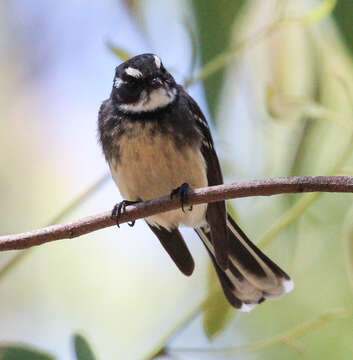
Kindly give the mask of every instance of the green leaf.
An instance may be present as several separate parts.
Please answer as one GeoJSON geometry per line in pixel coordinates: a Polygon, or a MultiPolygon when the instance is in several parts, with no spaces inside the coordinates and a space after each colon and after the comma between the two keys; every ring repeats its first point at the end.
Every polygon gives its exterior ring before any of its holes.
{"type": "Polygon", "coordinates": [[[48,353],[23,344],[11,344],[0,346],[0,360],[52,360],[56,358],[48,353]]]}
{"type": "MultiPolygon", "coordinates": [[[[216,56],[228,49],[230,42],[230,36],[235,17],[246,0],[193,0],[192,2],[197,22],[201,49],[202,64],[207,63],[216,56]]],[[[223,69],[210,76],[204,81],[206,96],[211,113],[215,119],[216,110],[220,95],[223,79],[224,69],[223,69]]]]}
{"type": "Polygon", "coordinates": [[[236,312],[229,304],[225,297],[222,290],[216,273],[211,263],[209,270],[209,274],[208,278],[209,282],[208,291],[208,295],[203,308],[204,315],[203,320],[203,324],[204,330],[207,336],[211,339],[215,337],[221,333],[227,326],[236,312]]]}
{"type": "Polygon", "coordinates": [[[353,0],[339,0],[334,10],[333,15],[346,43],[346,44],[353,54],[353,30],[352,32],[353,26],[353,0]]]}
{"type": "Polygon", "coordinates": [[[96,358],[87,341],[83,336],[79,334],[75,334],[74,337],[74,344],[76,356],[77,360],[95,360],[96,358]]]}
{"type": "Polygon", "coordinates": [[[130,53],[121,48],[120,48],[113,44],[109,42],[108,41],[107,45],[110,51],[121,60],[124,61],[126,61],[133,57],[130,53]]]}

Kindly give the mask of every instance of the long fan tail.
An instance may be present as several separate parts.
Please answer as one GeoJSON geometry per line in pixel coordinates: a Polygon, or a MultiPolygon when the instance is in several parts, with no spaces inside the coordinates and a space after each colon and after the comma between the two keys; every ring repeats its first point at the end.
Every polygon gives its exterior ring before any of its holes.
{"type": "Polygon", "coordinates": [[[243,311],[250,311],[258,304],[267,299],[277,299],[286,293],[290,292],[294,286],[293,282],[285,272],[256,247],[228,214],[227,219],[227,224],[229,240],[229,268],[224,271],[216,264],[214,247],[211,240],[211,235],[209,230],[204,228],[195,229],[206,247],[210,255],[221,283],[224,292],[231,305],[243,311]]]}

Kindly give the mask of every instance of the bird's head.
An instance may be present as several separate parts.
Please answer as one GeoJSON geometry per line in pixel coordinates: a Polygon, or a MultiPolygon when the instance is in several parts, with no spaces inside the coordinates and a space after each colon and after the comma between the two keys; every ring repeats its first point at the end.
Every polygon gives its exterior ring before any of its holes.
{"type": "Polygon", "coordinates": [[[121,111],[128,113],[135,113],[152,112],[167,106],[175,100],[178,92],[178,88],[174,79],[170,73],[165,69],[159,57],[153,54],[143,54],[134,57],[119,65],[116,69],[112,93],[112,99],[121,111]]]}

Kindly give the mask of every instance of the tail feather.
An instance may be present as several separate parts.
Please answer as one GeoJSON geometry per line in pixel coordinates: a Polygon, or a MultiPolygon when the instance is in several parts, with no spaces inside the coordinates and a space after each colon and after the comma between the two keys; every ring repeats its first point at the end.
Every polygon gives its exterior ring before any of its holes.
{"type": "Polygon", "coordinates": [[[237,238],[247,247],[253,252],[265,263],[270,267],[272,272],[276,275],[276,277],[281,279],[284,281],[291,281],[290,276],[286,273],[276,264],[269,258],[258,248],[250,241],[246,235],[240,228],[229,214],[227,216],[227,224],[228,228],[233,235],[237,238]]]}
{"type": "Polygon", "coordinates": [[[194,261],[190,252],[182,236],[178,229],[174,229],[170,231],[161,227],[160,228],[146,223],[158,238],[164,248],[172,259],[176,265],[185,275],[189,276],[193,273],[194,267],[194,261]]]}
{"type": "Polygon", "coordinates": [[[255,246],[247,237],[234,221],[228,213],[227,223],[229,240],[229,266],[227,270],[223,271],[217,264],[215,260],[215,253],[211,238],[210,232],[204,228],[196,229],[196,231],[206,247],[211,257],[225,294],[229,302],[235,307],[243,311],[250,311],[252,308],[266,299],[275,299],[292,290],[293,283],[289,276],[255,246]]]}

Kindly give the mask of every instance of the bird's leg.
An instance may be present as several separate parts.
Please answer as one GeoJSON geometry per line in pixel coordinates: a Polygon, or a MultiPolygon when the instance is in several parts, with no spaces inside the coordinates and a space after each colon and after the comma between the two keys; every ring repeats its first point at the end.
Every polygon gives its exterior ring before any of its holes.
{"type": "MultiPolygon", "coordinates": [[[[124,200],[115,205],[112,211],[112,217],[116,219],[116,223],[119,229],[120,227],[119,221],[122,214],[123,213],[125,212],[126,208],[126,206],[135,204],[139,202],[140,201],[132,201],[124,200]]],[[[128,222],[128,224],[130,227],[134,226],[135,222],[135,220],[128,222]]]]}
{"type": "MultiPolygon", "coordinates": [[[[183,183],[181,186],[173,190],[172,191],[170,195],[171,200],[174,196],[178,196],[180,200],[182,210],[185,214],[184,206],[188,201],[188,193],[191,188],[190,187],[188,183],[183,183]]],[[[189,211],[192,211],[192,204],[189,208],[189,211]]]]}

